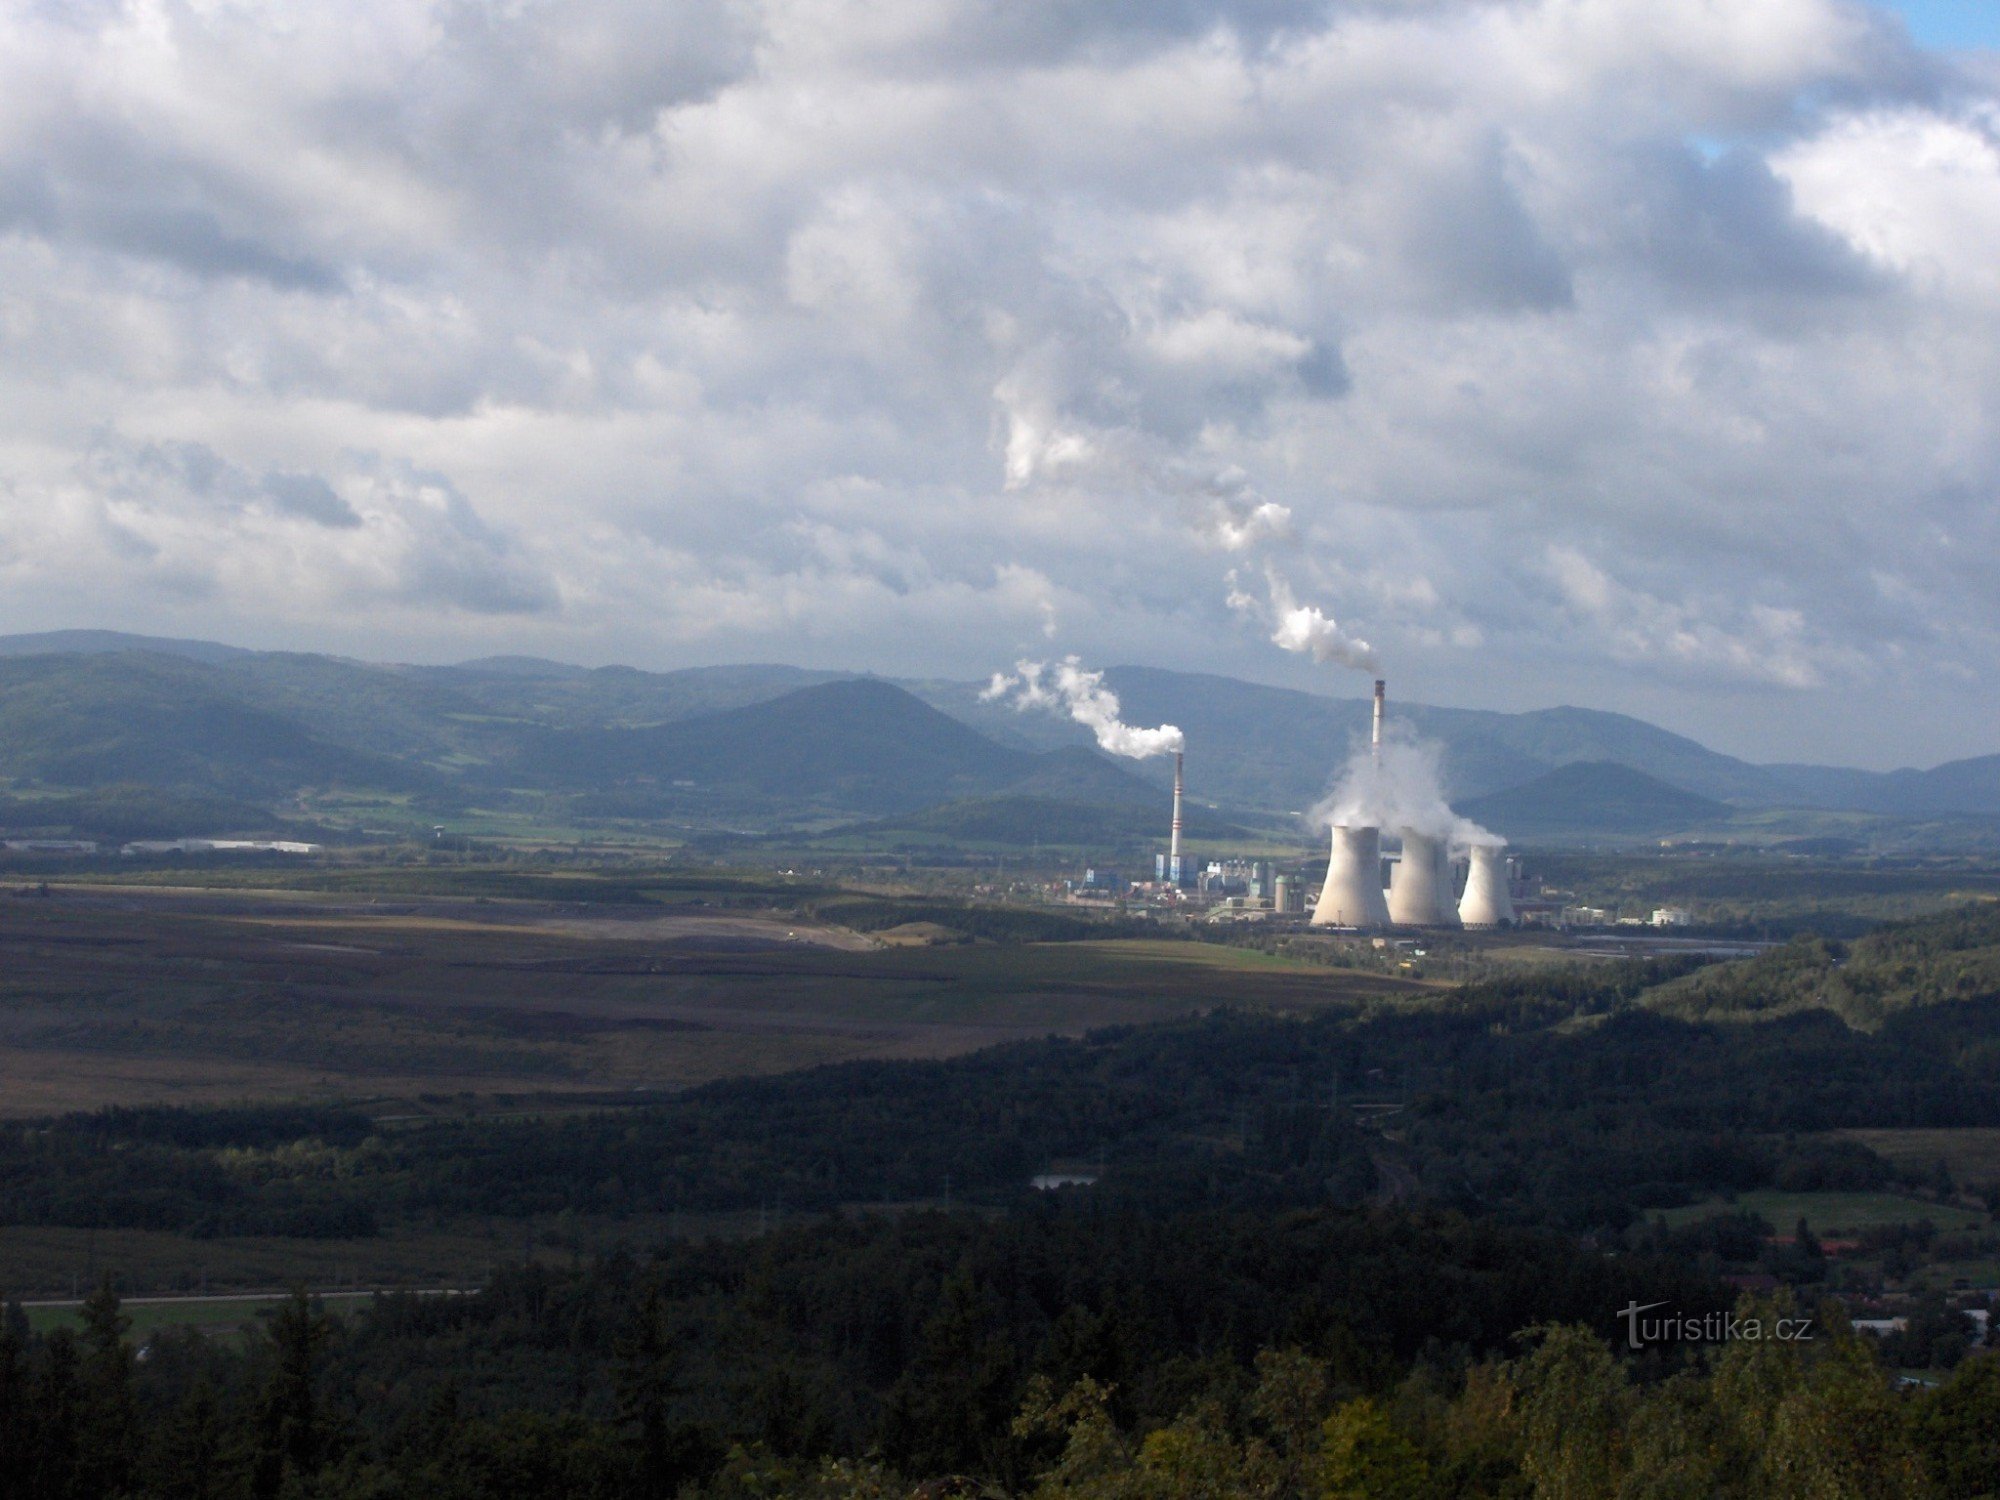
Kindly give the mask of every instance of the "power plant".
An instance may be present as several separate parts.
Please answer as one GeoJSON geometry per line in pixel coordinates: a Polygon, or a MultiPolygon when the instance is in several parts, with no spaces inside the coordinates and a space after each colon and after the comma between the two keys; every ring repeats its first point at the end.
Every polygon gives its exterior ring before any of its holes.
{"type": "MultiPolygon", "coordinates": [[[[1373,682],[1370,739],[1365,756],[1358,748],[1331,805],[1327,874],[1315,892],[1295,874],[1277,874],[1262,860],[1207,862],[1189,857],[1184,849],[1185,755],[1177,741],[1173,746],[1172,817],[1167,852],[1155,855],[1155,892],[1172,901],[1219,901],[1218,914],[1309,915],[1310,926],[1355,929],[1490,929],[1514,922],[1504,841],[1457,816],[1444,801],[1438,765],[1407,743],[1387,739],[1385,680],[1373,682]],[[1460,867],[1466,871],[1462,894],[1456,877],[1460,867]]],[[[1102,892],[1094,870],[1083,883],[1083,899],[1102,892]]]]}
{"type": "MultiPolygon", "coordinates": [[[[1332,826],[1328,872],[1311,917],[1311,925],[1356,928],[1494,928],[1513,922],[1502,843],[1467,841],[1467,878],[1463,893],[1455,899],[1449,812],[1438,799],[1442,827],[1393,826],[1386,830],[1401,846],[1385,889],[1382,874],[1384,828],[1350,819],[1332,826]]],[[[1386,681],[1374,680],[1369,763],[1378,781],[1383,773],[1386,681]]]]}

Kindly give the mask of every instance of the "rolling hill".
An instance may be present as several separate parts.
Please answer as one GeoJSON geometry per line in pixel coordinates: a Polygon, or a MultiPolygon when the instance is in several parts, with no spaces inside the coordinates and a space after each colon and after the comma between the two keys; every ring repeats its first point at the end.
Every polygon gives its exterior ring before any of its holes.
{"type": "Polygon", "coordinates": [[[540,785],[587,788],[637,781],[721,805],[892,813],[1015,789],[1129,803],[1150,796],[1149,789],[1095,754],[1060,751],[1043,755],[1002,746],[883,680],[863,678],[831,682],[794,691],[772,700],[648,728],[542,732],[527,739],[514,767],[522,778],[540,785]]]}
{"type": "Polygon", "coordinates": [[[258,706],[256,688],[217,682],[224,669],[155,653],[79,655],[0,656],[0,778],[87,790],[117,783],[196,789],[240,797],[282,795],[303,786],[347,784],[408,789],[432,781],[420,766],[320,737],[297,716],[258,706]]]}
{"type": "Polygon", "coordinates": [[[1511,839],[1550,842],[1597,838],[1657,837],[1716,823],[1730,815],[1728,805],[1687,791],[1615,761],[1568,763],[1523,785],[1463,802],[1460,813],[1511,839]]]}
{"type": "MultiPolygon", "coordinates": [[[[452,666],[401,666],[93,630],[0,638],[0,786],[80,791],[128,782],[264,801],[335,785],[420,794],[438,808],[521,793],[559,792],[587,817],[699,819],[727,808],[734,820],[812,809],[880,817],[931,804],[1007,794],[1089,804],[1162,797],[1171,771],[1164,760],[1116,764],[1093,750],[1088,732],[1065,719],[980,701],[977,683],[932,680],[897,683],[779,665],[704,667],[662,673],[495,656],[452,666]],[[806,747],[831,731],[822,754],[806,747]]],[[[1615,763],[1693,797],[1750,809],[1815,808],[1924,819],[2000,815],[2000,755],[1887,774],[1809,765],[1754,766],[1628,716],[1570,707],[1509,714],[1392,701],[1392,712],[1442,744],[1451,793],[1461,804],[1521,788],[1509,814],[1527,827],[1554,826],[1527,807],[1539,779],[1564,766],[1615,763]]],[[[1212,676],[1124,666],[1107,674],[1133,723],[1175,722],[1187,732],[1189,788],[1195,800],[1272,815],[1309,806],[1365,731],[1369,704],[1212,676]]],[[[1634,794],[1624,813],[1607,804],[1572,818],[1573,832],[1647,831],[1676,820],[1671,805],[1634,794]]]]}
{"type": "MultiPolygon", "coordinates": [[[[1305,808],[1322,796],[1350,751],[1367,734],[1372,708],[1367,698],[1338,699],[1203,674],[1121,666],[1106,673],[1131,723],[1175,723],[1187,733],[1189,787],[1223,805],[1280,810],[1305,808]]],[[[1616,761],[1710,797],[1759,805],[1781,800],[1780,789],[1761,769],[1629,716],[1574,707],[1511,714],[1391,701],[1391,713],[1445,746],[1444,764],[1452,796],[1465,799],[1525,783],[1558,766],[1576,761],[1616,761]]],[[[910,687],[936,706],[990,733],[1009,733],[1046,746],[1088,742],[1082,727],[1046,715],[1024,715],[1004,705],[980,702],[976,685],[920,681],[910,687]]],[[[1164,784],[1169,772],[1156,762],[1137,773],[1164,784]]]]}

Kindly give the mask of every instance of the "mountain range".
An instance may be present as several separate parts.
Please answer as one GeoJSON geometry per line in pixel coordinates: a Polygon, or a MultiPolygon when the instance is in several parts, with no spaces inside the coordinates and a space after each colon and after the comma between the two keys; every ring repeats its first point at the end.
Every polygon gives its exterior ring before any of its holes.
{"type": "MultiPolygon", "coordinates": [[[[703,820],[883,818],[993,797],[1092,804],[1158,802],[1172,772],[1165,761],[1114,761],[1093,750],[1089,732],[1065,719],[984,700],[976,683],[900,681],[766,664],[654,672],[498,656],[453,666],[401,666],[92,631],[0,637],[0,787],[17,799],[130,783],[275,805],[304,789],[369,788],[439,811],[529,792],[561,798],[577,816],[703,820]]],[[[1452,797],[1495,813],[1495,826],[1551,798],[1625,825],[1698,822],[1736,808],[1807,807],[1909,816],[2000,815],[2000,754],[1890,774],[1815,765],[1752,765],[1630,716],[1566,706],[1514,714],[1392,702],[1392,716],[1439,743],[1452,797]],[[1621,767],[1650,779],[1656,791],[1599,768],[1532,789],[1564,767],[1621,767]]],[[[1106,674],[1132,724],[1176,723],[1187,735],[1190,796],[1203,803],[1270,816],[1307,808],[1366,735],[1370,704],[1208,675],[1123,666],[1106,674]]]]}

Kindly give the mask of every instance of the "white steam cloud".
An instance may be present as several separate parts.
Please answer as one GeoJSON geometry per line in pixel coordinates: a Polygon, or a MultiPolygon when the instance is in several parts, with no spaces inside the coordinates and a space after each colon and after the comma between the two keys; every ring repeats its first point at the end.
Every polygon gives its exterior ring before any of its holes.
{"type": "Polygon", "coordinates": [[[1099,748],[1117,756],[1140,759],[1184,749],[1183,732],[1172,724],[1140,729],[1121,722],[1118,696],[1103,685],[1103,673],[1084,669],[1078,657],[1071,655],[1053,664],[1020,660],[1013,675],[996,673],[981,695],[982,701],[996,701],[1012,695],[1012,704],[1020,712],[1036,707],[1063,714],[1092,730],[1099,748]]]}
{"type": "Polygon", "coordinates": [[[1375,826],[1391,832],[1408,829],[1459,847],[1475,845],[1504,845],[1507,840],[1453,811],[1443,793],[1442,744],[1421,738],[1404,724],[1393,721],[1385,727],[1379,758],[1367,742],[1357,743],[1330,794],[1310,810],[1307,818],[1314,829],[1330,825],[1375,826]]]}
{"type": "Polygon", "coordinates": [[[1262,600],[1242,588],[1234,572],[1230,576],[1229,606],[1237,612],[1263,620],[1272,627],[1271,642],[1287,652],[1310,655],[1315,661],[1341,665],[1369,673],[1378,670],[1377,657],[1368,642],[1346,634],[1334,619],[1315,606],[1299,604],[1287,580],[1273,568],[1265,568],[1268,596],[1262,600]]]}
{"type": "Polygon", "coordinates": [[[1271,500],[1217,499],[1210,505],[1201,527],[1204,538],[1212,544],[1229,552],[1243,552],[1270,542],[1287,540],[1294,536],[1290,508],[1271,500]]]}

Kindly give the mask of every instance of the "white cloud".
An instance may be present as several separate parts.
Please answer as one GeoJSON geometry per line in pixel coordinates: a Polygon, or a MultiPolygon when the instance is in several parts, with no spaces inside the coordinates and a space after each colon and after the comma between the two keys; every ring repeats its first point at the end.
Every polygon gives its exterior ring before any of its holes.
{"type": "Polygon", "coordinates": [[[2000,108],[1991,103],[1957,117],[1911,108],[1860,112],[1831,121],[1823,131],[1780,152],[1772,165],[1792,188],[1801,210],[1843,237],[1864,254],[1911,280],[1918,289],[1946,298],[1960,296],[2000,305],[2000,172],[2000,108]]]}
{"type": "Polygon", "coordinates": [[[1672,602],[1617,580],[1573,546],[1553,545],[1547,551],[1547,569],[1564,603],[1619,662],[1662,666],[1694,674],[1724,673],[1751,682],[1797,689],[1817,687],[1823,682],[1822,655],[1807,638],[1807,622],[1798,610],[1757,603],[1735,606],[1708,598],[1672,602]]]}
{"type": "Polygon", "coordinates": [[[1289,578],[1435,696],[1517,705],[1590,689],[1755,751],[1892,753],[1839,697],[1923,659],[1957,679],[1968,754],[1996,716],[2000,355],[2000,99],[1992,76],[1926,56],[1850,0],[1428,0],[1424,3],[993,4],[993,0],[585,0],[500,7],[309,0],[279,8],[110,1],[0,10],[0,626],[117,623],[407,655],[524,648],[646,663],[781,656],[970,675],[1061,632],[1092,658],[1284,674],[1290,667],[1223,607],[1220,553],[1281,555],[1289,578]],[[1741,716],[1746,683],[1791,697],[1762,731],[1741,716]]]}

